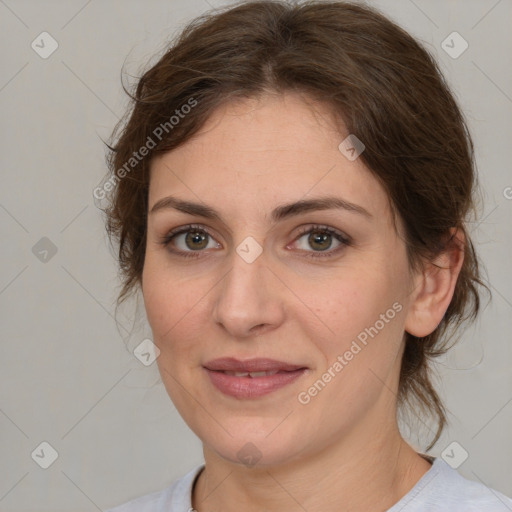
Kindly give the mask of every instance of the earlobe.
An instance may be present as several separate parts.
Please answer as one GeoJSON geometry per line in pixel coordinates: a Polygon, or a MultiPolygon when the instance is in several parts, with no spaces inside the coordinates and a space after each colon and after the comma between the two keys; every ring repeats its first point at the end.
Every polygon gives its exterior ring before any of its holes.
{"type": "Polygon", "coordinates": [[[419,338],[429,335],[437,328],[450,304],[454,293],[456,282],[463,264],[464,256],[465,237],[462,231],[452,227],[450,231],[450,237],[445,250],[433,260],[425,264],[423,269],[417,276],[415,288],[412,293],[410,306],[406,318],[405,331],[419,338]]]}

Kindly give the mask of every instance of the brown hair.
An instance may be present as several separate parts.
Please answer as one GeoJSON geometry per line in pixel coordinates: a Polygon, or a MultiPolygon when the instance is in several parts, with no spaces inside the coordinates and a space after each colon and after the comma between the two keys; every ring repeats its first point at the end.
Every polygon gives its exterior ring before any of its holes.
{"type": "Polygon", "coordinates": [[[446,411],[431,381],[431,360],[448,349],[447,341],[463,322],[476,316],[480,304],[477,284],[481,284],[477,257],[465,226],[467,217],[473,207],[473,191],[476,184],[472,142],[463,117],[433,57],[407,33],[374,9],[351,3],[322,1],[293,4],[282,1],[244,2],[224,11],[203,15],[190,23],[156,63],[138,81],[127,117],[113,132],[109,158],[109,202],[105,210],[107,232],[118,245],[118,257],[123,283],[118,304],[140,285],[145,253],[150,156],[176,148],[197,132],[217,107],[233,98],[253,97],[268,91],[300,91],[329,104],[342,119],[349,133],[356,135],[367,147],[360,157],[387,191],[394,211],[403,220],[410,263],[413,268],[432,258],[454,241],[447,238],[451,227],[457,227],[466,237],[464,249],[465,257],[452,300],[440,324],[432,334],[420,339],[406,332],[399,386],[398,405],[418,405],[423,413],[437,417],[437,430],[428,450],[436,443],[446,423],[446,411]]]}

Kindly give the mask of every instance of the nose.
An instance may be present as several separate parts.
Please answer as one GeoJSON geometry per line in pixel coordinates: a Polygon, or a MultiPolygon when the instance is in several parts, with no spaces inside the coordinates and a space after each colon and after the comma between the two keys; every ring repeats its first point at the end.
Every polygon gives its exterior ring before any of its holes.
{"type": "Polygon", "coordinates": [[[265,250],[252,264],[246,261],[234,250],[230,263],[230,270],[216,289],[216,296],[213,308],[213,320],[232,336],[238,339],[243,339],[271,331],[277,328],[284,322],[285,315],[283,285],[266,265],[265,250]]]}

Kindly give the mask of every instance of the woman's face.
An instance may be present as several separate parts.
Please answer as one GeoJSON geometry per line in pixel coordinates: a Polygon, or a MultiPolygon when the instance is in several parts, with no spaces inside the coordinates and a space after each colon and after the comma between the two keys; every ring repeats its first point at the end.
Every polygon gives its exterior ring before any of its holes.
{"type": "Polygon", "coordinates": [[[180,414],[209,450],[232,462],[277,464],[312,455],[354,436],[370,438],[380,422],[394,421],[404,327],[414,283],[408,268],[405,245],[395,229],[386,192],[358,158],[337,148],[347,136],[335,128],[326,106],[317,105],[315,111],[297,93],[233,102],[216,111],[199,134],[180,147],[152,160],[149,196],[148,231],[143,280],[145,306],[155,342],[161,352],[157,360],[164,385],[180,414]]]}

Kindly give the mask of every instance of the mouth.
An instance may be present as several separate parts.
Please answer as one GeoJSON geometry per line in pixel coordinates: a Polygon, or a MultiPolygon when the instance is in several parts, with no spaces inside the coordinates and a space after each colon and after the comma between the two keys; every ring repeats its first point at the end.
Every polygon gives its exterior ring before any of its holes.
{"type": "Polygon", "coordinates": [[[222,371],[225,375],[229,375],[239,377],[249,377],[253,378],[264,377],[277,374],[278,373],[286,373],[283,371],[257,371],[253,372],[227,371],[222,371]]]}
{"type": "Polygon", "coordinates": [[[206,363],[204,367],[208,374],[213,385],[224,394],[239,399],[248,399],[261,397],[287,386],[306,373],[308,367],[270,359],[261,358],[242,361],[234,358],[222,358],[206,363]]]}

